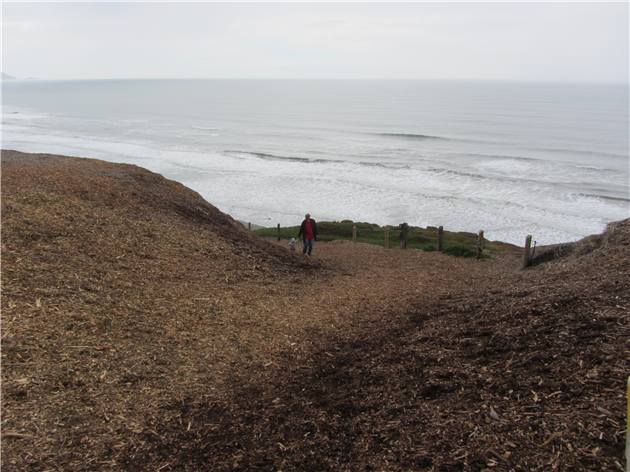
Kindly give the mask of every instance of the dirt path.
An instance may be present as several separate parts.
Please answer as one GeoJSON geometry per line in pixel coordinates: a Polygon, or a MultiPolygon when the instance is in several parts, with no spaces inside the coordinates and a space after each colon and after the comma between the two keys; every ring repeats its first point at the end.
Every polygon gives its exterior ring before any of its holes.
{"type": "MultiPolygon", "coordinates": [[[[624,387],[630,360],[630,333],[628,263],[603,249],[593,253],[598,266],[580,259],[523,273],[518,269],[519,254],[509,254],[482,262],[449,258],[436,254],[403,252],[347,243],[318,244],[318,256],[330,272],[309,282],[299,298],[313,299],[309,330],[294,333],[284,354],[272,363],[226,385],[227,396],[208,400],[186,397],[181,405],[171,404],[173,417],[162,424],[162,440],[141,457],[174,457],[180,467],[190,470],[209,464],[217,470],[487,470],[592,470],[602,467],[622,470],[624,439],[624,387]],[[179,422],[213,427],[183,434],[179,422]],[[166,456],[157,452],[166,445],[186,446],[185,454],[171,448],[166,456]]],[[[630,249],[626,223],[624,253],[630,249]]]]}

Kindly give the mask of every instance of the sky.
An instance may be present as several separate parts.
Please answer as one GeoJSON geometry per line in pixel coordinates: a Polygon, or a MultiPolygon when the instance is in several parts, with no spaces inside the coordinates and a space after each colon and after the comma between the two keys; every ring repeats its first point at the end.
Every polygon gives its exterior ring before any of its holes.
{"type": "Polygon", "coordinates": [[[441,2],[191,2],[93,2],[43,3],[2,1],[2,72],[20,78],[63,79],[162,78],[320,79],[410,79],[503,80],[596,83],[629,83],[629,2],[441,2]]]}

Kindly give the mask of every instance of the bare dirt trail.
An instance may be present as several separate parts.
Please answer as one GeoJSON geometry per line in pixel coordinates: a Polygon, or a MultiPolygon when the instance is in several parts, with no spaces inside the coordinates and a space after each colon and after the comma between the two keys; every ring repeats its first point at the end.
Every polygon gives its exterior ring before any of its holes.
{"type": "Polygon", "coordinates": [[[175,410],[194,424],[221,417],[223,423],[187,442],[184,434],[177,439],[187,444],[185,458],[171,451],[186,464],[212,463],[221,469],[324,470],[594,470],[600,467],[623,470],[625,379],[628,374],[630,351],[628,265],[630,226],[626,220],[603,237],[586,239],[571,257],[525,271],[517,270],[519,254],[506,254],[490,263],[454,260],[445,263],[440,255],[410,254],[342,243],[321,248],[320,257],[358,279],[346,281],[371,309],[347,321],[343,329],[319,329],[311,339],[309,349],[301,355],[289,355],[278,371],[261,372],[231,386],[238,401],[195,403],[175,410]],[[419,266],[418,283],[400,283],[401,275],[412,273],[419,266]],[[430,270],[438,284],[425,283],[422,277],[430,270]],[[215,444],[212,453],[197,444],[215,444]],[[374,283],[375,272],[382,285],[374,283]]]}

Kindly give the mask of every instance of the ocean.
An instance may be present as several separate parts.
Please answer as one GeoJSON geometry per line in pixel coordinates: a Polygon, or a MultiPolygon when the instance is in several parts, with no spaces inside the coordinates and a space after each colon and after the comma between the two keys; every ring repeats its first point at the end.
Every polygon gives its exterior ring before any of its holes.
{"type": "Polygon", "coordinates": [[[381,80],[172,80],[2,81],[2,148],[26,152],[58,154],[139,165],[190,187],[222,211],[239,220],[267,227],[299,225],[307,211],[318,221],[350,220],[385,225],[441,226],[450,231],[485,232],[486,238],[522,245],[529,234],[539,246],[572,241],[603,231],[608,223],[630,217],[629,98],[627,85],[550,84],[495,82],[381,80]]]}

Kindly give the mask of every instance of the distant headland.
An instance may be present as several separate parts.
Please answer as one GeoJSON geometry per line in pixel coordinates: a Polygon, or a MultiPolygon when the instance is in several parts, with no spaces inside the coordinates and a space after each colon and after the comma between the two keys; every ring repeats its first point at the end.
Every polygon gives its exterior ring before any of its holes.
{"type": "MultiPolygon", "coordinates": [[[[2,80],[19,80],[19,79],[15,77],[2,72],[2,80]]],[[[38,80],[38,78],[34,77],[27,77],[23,80],[38,80]]]]}

